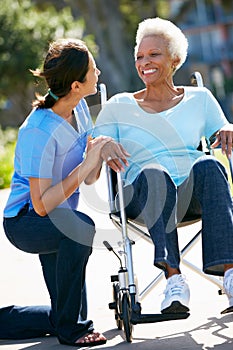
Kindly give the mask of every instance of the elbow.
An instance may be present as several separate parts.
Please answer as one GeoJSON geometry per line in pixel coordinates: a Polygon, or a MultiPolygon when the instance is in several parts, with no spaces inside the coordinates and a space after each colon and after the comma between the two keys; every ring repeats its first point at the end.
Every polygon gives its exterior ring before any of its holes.
{"type": "Polygon", "coordinates": [[[97,172],[99,173],[95,174],[95,176],[87,176],[85,180],[84,181],[85,184],[87,185],[91,185],[95,183],[99,178],[100,176],[100,172],[97,172]]]}
{"type": "Polygon", "coordinates": [[[86,185],[92,185],[96,180],[97,179],[92,179],[88,178],[90,179],[85,179],[84,182],[86,185]]]}
{"type": "Polygon", "coordinates": [[[46,216],[48,213],[46,211],[42,210],[38,210],[34,209],[37,214],[42,217],[46,216]]]}
{"type": "Polygon", "coordinates": [[[42,207],[36,206],[34,206],[34,209],[36,213],[37,214],[42,217],[46,216],[47,214],[48,216],[48,210],[47,212],[43,206],[42,207]]]}

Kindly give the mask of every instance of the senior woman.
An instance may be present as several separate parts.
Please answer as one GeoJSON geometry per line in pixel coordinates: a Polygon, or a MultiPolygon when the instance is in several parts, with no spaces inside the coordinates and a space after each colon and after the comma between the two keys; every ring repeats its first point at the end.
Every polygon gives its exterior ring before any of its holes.
{"type": "Polygon", "coordinates": [[[132,93],[125,92],[115,95],[107,102],[97,119],[94,136],[106,135],[116,139],[115,147],[109,153],[109,143],[102,147],[109,165],[117,171],[119,164],[116,154],[119,142],[130,155],[123,175],[125,183],[126,211],[130,218],[142,217],[147,227],[155,246],[154,265],[164,270],[167,282],[161,307],[162,313],[180,313],[189,311],[190,291],[186,280],[180,269],[180,259],[177,234],[177,223],[181,221],[188,209],[195,208],[202,216],[203,271],[208,274],[224,276],[224,287],[231,307],[233,303],[233,206],[225,169],[214,157],[206,155],[197,149],[203,135],[208,139],[215,134],[216,139],[211,147],[216,147],[221,143],[222,151],[230,158],[232,147],[233,125],[228,123],[218,103],[209,90],[205,88],[181,86],[174,86],[173,75],[184,64],[187,54],[188,42],[181,30],[170,21],[158,18],[149,18],[140,23],[136,34],[135,63],[137,73],[145,85],[145,89],[132,93]]]}

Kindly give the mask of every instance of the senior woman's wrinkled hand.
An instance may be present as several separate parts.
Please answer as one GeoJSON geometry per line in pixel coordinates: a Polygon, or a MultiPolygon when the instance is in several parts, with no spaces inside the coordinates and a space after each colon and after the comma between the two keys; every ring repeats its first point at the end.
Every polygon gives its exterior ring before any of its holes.
{"type": "Polygon", "coordinates": [[[128,167],[128,163],[127,159],[130,155],[123,147],[123,146],[113,140],[108,142],[102,147],[101,154],[102,159],[115,171],[117,172],[122,171],[124,171],[124,165],[128,167]]]}
{"type": "Polygon", "coordinates": [[[216,139],[212,145],[210,146],[213,148],[214,148],[221,144],[222,152],[222,153],[227,155],[228,158],[230,158],[232,153],[233,139],[233,124],[227,124],[219,130],[216,134],[216,139]]]}

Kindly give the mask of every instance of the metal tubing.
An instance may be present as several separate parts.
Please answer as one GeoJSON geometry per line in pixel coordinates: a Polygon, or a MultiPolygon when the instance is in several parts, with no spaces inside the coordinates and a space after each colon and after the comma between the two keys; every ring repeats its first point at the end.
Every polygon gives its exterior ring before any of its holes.
{"type": "Polygon", "coordinates": [[[203,87],[204,86],[202,77],[200,73],[196,71],[195,73],[194,71],[195,79],[196,77],[197,86],[199,87],[203,87]]]}
{"type": "Polygon", "coordinates": [[[120,213],[121,217],[122,235],[123,240],[124,252],[125,263],[128,271],[129,291],[131,293],[135,293],[135,286],[134,279],[133,264],[132,251],[132,247],[131,242],[128,236],[127,226],[127,222],[125,210],[124,199],[123,186],[122,182],[121,173],[119,172],[118,171],[117,176],[118,189],[119,195],[120,213]]]}
{"type": "MultiPolygon", "coordinates": [[[[202,270],[191,263],[185,259],[184,258],[184,257],[200,239],[201,235],[201,229],[186,245],[181,251],[180,254],[181,252],[182,263],[198,274],[203,277],[207,280],[213,283],[221,289],[223,288],[223,284],[221,280],[215,277],[205,274],[202,270]]],[[[143,300],[154,288],[164,277],[164,273],[160,272],[139,294],[140,301],[141,300],[143,300]]],[[[151,239],[144,234],[143,230],[141,230],[135,225],[129,222],[128,225],[133,232],[137,233],[144,239],[150,243],[151,243],[151,239]]],[[[113,222],[117,228],[121,228],[121,226],[120,219],[116,217],[115,216],[113,222]]]]}
{"type": "Polygon", "coordinates": [[[101,102],[101,106],[102,108],[105,103],[106,103],[107,99],[107,94],[106,85],[102,83],[99,85],[100,95],[101,102]]]}
{"type": "Polygon", "coordinates": [[[188,267],[193,271],[197,273],[201,276],[205,278],[206,280],[210,281],[221,289],[223,288],[223,282],[219,279],[222,277],[218,278],[210,275],[205,274],[202,270],[190,262],[185,259],[182,259],[182,263],[188,267]]]}
{"type": "Polygon", "coordinates": [[[110,210],[111,213],[115,212],[116,208],[115,207],[115,198],[112,190],[113,186],[112,178],[111,173],[111,169],[105,163],[106,172],[108,187],[108,199],[110,210]]]}

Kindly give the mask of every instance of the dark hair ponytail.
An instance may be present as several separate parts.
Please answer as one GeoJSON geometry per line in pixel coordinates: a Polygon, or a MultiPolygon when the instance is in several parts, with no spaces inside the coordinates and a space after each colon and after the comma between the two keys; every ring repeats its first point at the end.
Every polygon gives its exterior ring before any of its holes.
{"type": "Polygon", "coordinates": [[[84,82],[89,66],[89,52],[84,42],[80,40],[68,39],[61,39],[50,44],[50,46],[43,64],[43,70],[31,70],[34,76],[45,78],[49,89],[45,96],[36,95],[36,100],[32,102],[33,107],[44,108],[51,108],[58,99],[68,94],[71,88],[71,84],[75,81],[84,82]]]}

